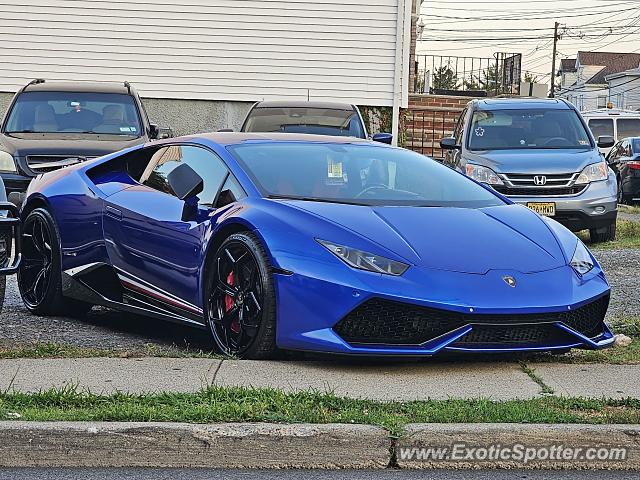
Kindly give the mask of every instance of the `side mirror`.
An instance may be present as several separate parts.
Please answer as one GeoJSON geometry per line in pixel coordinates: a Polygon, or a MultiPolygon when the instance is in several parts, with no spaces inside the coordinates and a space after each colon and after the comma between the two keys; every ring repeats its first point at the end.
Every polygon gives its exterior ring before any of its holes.
{"type": "Polygon", "coordinates": [[[196,196],[203,191],[203,180],[198,173],[193,170],[188,164],[182,163],[168,174],[167,179],[169,185],[178,198],[182,200],[186,200],[196,196]]]}
{"type": "Polygon", "coordinates": [[[234,130],[230,128],[225,128],[217,130],[217,132],[234,132],[234,130]]]}
{"type": "Polygon", "coordinates": [[[615,139],[611,136],[607,135],[603,135],[598,137],[597,142],[597,146],[600,148],[608,148],[613,147],[615,143],[615,139]]]}
{"type": "Polygon", "coordinates": [[[457,150],[461,149],[461,146],[457,144],[456,138],[452,137],[445,137],[440,140],[440,145],[441,149],[446,150],[457,150]]]}
{"type": "Polygon", "coordinates": [[[382,133],[377,133],[372,136],[372,140],[378,142],[387,144],[391,144],[393,140],[393,135],[390,133],[384,133],[380,132],[382,133]]]}
{"type": "Polygon", "coordinates": [[[173,132],[171,128],[163,127],[158,127],[158,131],[157,138],[160,139],[164,139],[171,138],[174,136],[173,132]]]}
{"type": "Polygon", "coordinates": [[[157,139],[159,134],[159,129],[157,124],[150,124],[149,126],[148,135],[150,139],[157,139]]]}

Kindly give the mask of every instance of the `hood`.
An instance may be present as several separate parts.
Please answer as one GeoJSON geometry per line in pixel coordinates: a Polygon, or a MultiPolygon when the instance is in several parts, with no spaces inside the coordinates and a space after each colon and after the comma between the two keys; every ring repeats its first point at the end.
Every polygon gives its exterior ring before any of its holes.
{"type": "Polygon", "coordinates": [[[530,174],[556,174],[580,172],[588,165],[603,160],[603,155],[596,149],[576,150],[544,149],[528,150],[495,150],[480,152],[465,152],[465,157],[468,162],[488,167],[499,173],[530,174]]]}
{"type": "MultiPolygon", "coordinates": [[[[377,207],[298,201],[286,201],[290,206],[314,215],[343,228],[365,240],[365,244],[354,245],[347,243],[352,236],[347,234],[344,238],[322,238],[337,243],[344,242],[349,246],[384,255],[390,251],[397,259],[428,268],[476,274],[483,274],[494,269],[518,271],[528,273],[548,270],[566,265],[566,260],[558,241],[544,221],[536,214],[525,207],[517,205],[506,205],[480,209],[437,207],[377,207]]],[[[323,229],[319,228],[313,234],[321,238],[323,229]]]]}
{"type": "Polygon", "coordinates": [[[23,157],[27,155],[75,155],[85,157],[93,157],[105,155],[137,144],[144,143],[144,137],[124,137],[116,135],[101,135],[68,133],[50,134],[26,133],[24,134],[1,134],[0,139],[0,149],[18,157],[23,157]]]}

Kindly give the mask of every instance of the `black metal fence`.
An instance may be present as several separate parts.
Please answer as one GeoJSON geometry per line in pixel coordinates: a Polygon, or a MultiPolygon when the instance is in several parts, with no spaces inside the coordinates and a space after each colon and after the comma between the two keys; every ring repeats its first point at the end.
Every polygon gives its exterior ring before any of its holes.
{"type": "Polygon", "coordinates": [[[519,94],[520,85],[522,74],[522,55],[518,53],[512,53],[496,52],[493,57],[470,57],[427,55],[416,55],[416,71],[414,88],[416,93],[447,94],[477,96],[495,96],[509,94],[519,94]]]}

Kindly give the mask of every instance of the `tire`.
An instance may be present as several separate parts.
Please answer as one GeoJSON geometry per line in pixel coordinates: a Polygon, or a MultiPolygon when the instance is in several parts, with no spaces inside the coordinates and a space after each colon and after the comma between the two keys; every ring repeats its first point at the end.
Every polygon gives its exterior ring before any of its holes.
{"type": "Polygon", "coordinates": [[[58,229],[52,216],[46,209],[38,208],[29,213],[23,224],[22,231],[22,244],[23,260],[17,276],[19,290],[25,305],[30,312],[40,316],[52,316],[59,315],[82,316],[90,310],[93,305],[73,299],[62,297],[62,286],[60,238],[58,229]]]}
{"type": "Polygon", "coordinates": [[[613,222],[608,225],[604,227],[597,229],[590,229],[590,238],[592,243],[599,243],[611,241],[615,240],[616,232],[616,222],[613,222]]]}
{"type": "Polygon", "coordinates": [[[250,359],[265,359],[274,357],[277,352],[275,339],[276,327],[276,302],[272,269],[266,252],[260,241],[252,232],[242,232],[228,236],[212,257],[208,265],[204,300],[206,320],[215,346],[218,352],[227,357],[250,359]]]}

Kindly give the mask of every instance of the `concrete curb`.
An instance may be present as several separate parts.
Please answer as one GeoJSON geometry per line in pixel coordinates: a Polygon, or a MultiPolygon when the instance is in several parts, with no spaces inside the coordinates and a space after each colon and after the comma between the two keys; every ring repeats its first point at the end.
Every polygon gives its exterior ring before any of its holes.
{"type": "Polygon", "coordinates": [[[390,456],[390,441],[384,429],[370,426],[330,424],[326,425],[228,424],[198,425],[170,423],[18,422],[0,422],[0,467],[197,467],[220,468],[320,468],[379,469],[387,467],[390,456]]]}
{"type": "Polygon", "coordinates": [[[175,423],[41,422],[20,422],[0,421],[0,467],[159,467],[247,468],[383,469],[389,466],[411,469],[565,469],[640,470],[640,425],[417,424],[409,425],[400,439],[392,440],[384,429],[371,426],[343,424],[314,425],[304,424],[270,424],[250,423],[199,425],[175,423]],[[524,452],[531,450],[538,451],[561,445],[569,449],[608,448],[625,449],[625,459],[607,460],[576,458],[531,458],[526,462],[511,458],[470,458],[436,460],[416,457],[416,449],[443,448],[451,449],[456,445],[463,445],[462,458],[473,448],[475,452],[495,446],[510,448],[521,444],[524,452]]]}
{"type": "Polygon", "coordinates": [[[567,469],[640,470],[640,425],[586,425],[568,424],[564,425],[528,424],[413,424],[406,427],[404,436],[397,442],[396,451],[397,465],[402,468],[421,469],[443,468],[447,469],[479,468],[523,469],[567,469]],[[457,450],[457,456],[450,455],[441,460],[434,460],[433,456],[425,458],[425,452],[430,448],[447,450],[449,454],[457,450]],[[586,458],[590,453],[587,449],[598,449],[592,453],[597,456],[600,449],[612,455],[613,459],[586,458]],[[506,453],[503,458],[496,458],[496,451],[504,452],[505,448],[513,450],[516,454],[506,453]],[[620,458],[620,453],[610,449],[625,449],[624,459],[620,458]],[[525,462],[520,457],[528,456],[527,451],[534,457],[525,462]],[[572,449],[581,449],[574,458],[572,449]],[[557,447],[555,455],[551,453],[553,445],[557,447]],[[489,449],[494,446],[492,459],[489,449]],[[469,459],[471,449],[475,449],[469,459]]]}

